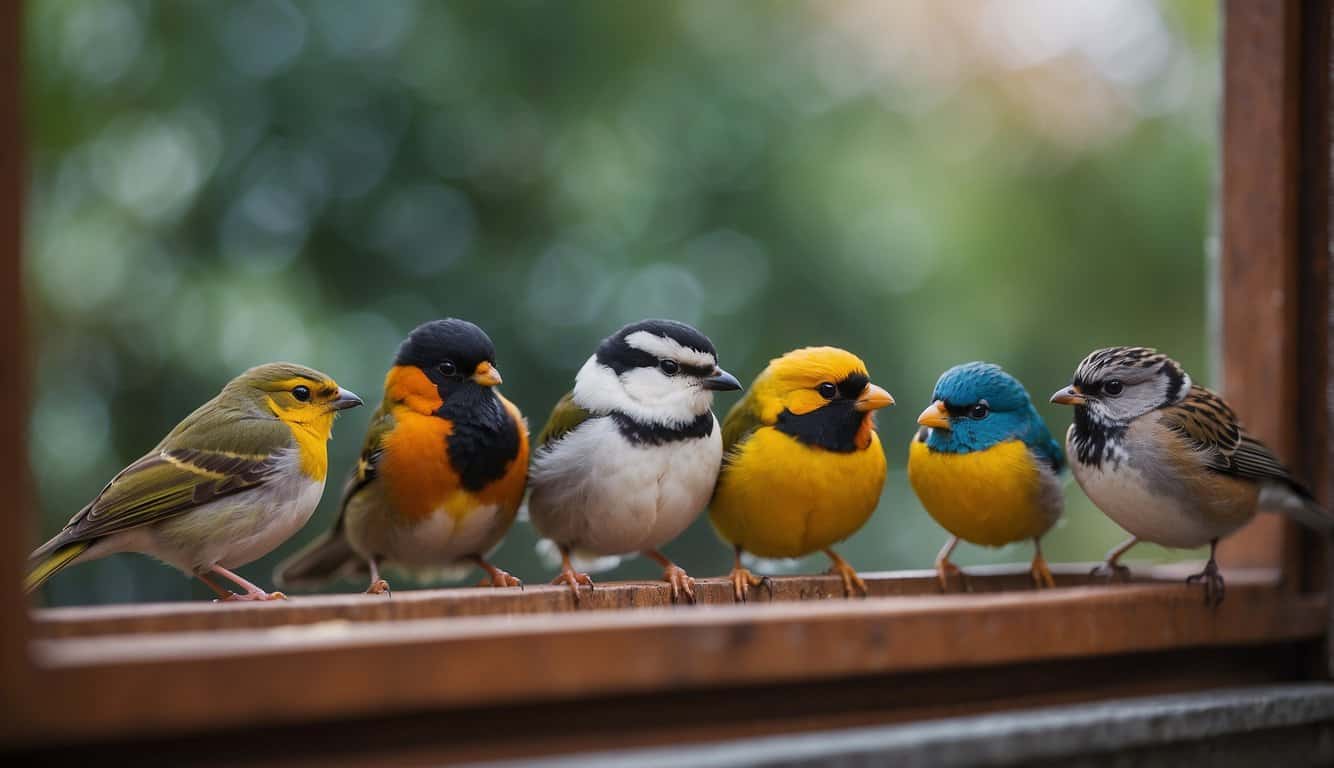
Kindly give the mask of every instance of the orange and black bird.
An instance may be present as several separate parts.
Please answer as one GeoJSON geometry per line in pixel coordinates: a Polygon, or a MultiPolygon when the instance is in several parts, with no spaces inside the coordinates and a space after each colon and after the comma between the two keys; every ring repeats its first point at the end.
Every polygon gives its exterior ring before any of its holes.
{"type": "Polygon", "coordinates": [[[472,563],[488,573],[482,584],[519,587],[519,581],[486,560],[513,524],[525,490],[529,453],[527,424],[519,410],[496,390],[501,380],[493,342],[480,327],[460,319],[442,319],[421,324],[403,342],[385,380],[383,403],[373,415],[358,464],[344,490],[340,516],[334,528],[277,568],[275,580],[287,586],[306,586],[357,573],[369,575],[369,594],[388,592],[388,584],[379,576],[382,564],[421,571],[472,563]]]}

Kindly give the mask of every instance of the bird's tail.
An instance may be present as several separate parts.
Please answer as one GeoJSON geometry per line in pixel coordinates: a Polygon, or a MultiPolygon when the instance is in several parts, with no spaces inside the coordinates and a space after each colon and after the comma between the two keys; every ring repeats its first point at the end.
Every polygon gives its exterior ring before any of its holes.
{"type": "Polygon", "coordinates": [[[30,593],[36,590],[52,576],[72,563],[91,546],[91,542],[77,542],[53,549],[50,553],[38,554],[31,562],[31,566],[24,580],[24,593],[30,593]]]}
{"type": "Polygon", "coordinates": [[[1283,513],[1303,525],[1316,530],[1328,532],[1334,531],[1334,514],[1324,508],[1304,486],[1296,481],[1282,483],[1271,483],[1266,485],[1261,492],[1260,505],[1262,509],[1269,509],[1283,513]]]}
{"type": "Polygon", "coordinates": [[[365,569],[363,559],[354,551],[341,530],[333,530],[323,534],[293,555],[279,564],[275,569],[273,577],[276,584],[283,589],[320,586],[341,576],[348,576],[365,569]]]}

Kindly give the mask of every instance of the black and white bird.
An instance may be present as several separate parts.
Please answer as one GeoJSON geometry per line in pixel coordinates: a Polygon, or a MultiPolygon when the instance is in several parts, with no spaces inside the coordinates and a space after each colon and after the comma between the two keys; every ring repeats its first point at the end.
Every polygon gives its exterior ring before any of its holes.
{"type": "Polygon", "coordinates": [[[1204,582],[1206,603],[1217,604],[1223,600],[1224,582],[1214,557],[1218,541],[1248,523],[1260,508],[1283,512],[1309,526],[1329,530],[1334,520],[1268,448],[1244,431],[1231,408],[1215,393],[1196,384],[1177,362],[1153,349],[1142,347],[1113,347],[1094,351],[1079,364],[1071,384],[1052,395],[1051,402],[1074,406],[1074,420],[1067,434],[1067,451],[1074,476],[1095,505],[1132,536],[1112,551],[1098,571],[1111,575],[1127,572],[1117,561],[1140,540],[1175,548],[1212,547],[1206,569],[1187,580],[1204,582]]]}
{"type": "Polygon", "coordinates": [[[568,585],[578,600],[578,585],[593,586],[588,574],[576,572],[569,558],[643,553],[662,565],[674,598],[694,599],[694,584],[688,575],[661,553],[660,548],[681,534],[702,512],[714,489],[722,458],[721,431],[712,410],[713,392],[739,390],[737,379],[718,367],[716,350],[710,340],[692,326],[669,320],[646,320],[626,326],[604,340],[576,375],[574,389],[559,401],[538,438],[530,471],[529,516],[535,528],[561,550],[562,572],[553,583],[568,585]]]}

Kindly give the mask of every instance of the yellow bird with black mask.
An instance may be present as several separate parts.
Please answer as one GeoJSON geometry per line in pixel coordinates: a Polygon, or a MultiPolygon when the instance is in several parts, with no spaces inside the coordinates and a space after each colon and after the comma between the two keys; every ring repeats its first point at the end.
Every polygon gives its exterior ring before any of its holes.
{"type": "Polygon", "coordinates": [[[793,351],[770,362],[741,401],[732,408],[723,424],[724,460],[710,509],[712,522],[722,538],[734,546],[736,559],[731,575],[736,600],[744,602],[748,589],[763,582],[740,563],[743,550],[767,558],[795,558],[823,550],[833,562],[833,571],[842,577],[846,594],[867,592],[864,581],[831,547],[859,530],[876,508],[886,475],[886,462],[875,427],[874,412],[895,402],[888,392],[871,382],[864,362],[854,354],[834,347],[810,347],[793,351]]]}

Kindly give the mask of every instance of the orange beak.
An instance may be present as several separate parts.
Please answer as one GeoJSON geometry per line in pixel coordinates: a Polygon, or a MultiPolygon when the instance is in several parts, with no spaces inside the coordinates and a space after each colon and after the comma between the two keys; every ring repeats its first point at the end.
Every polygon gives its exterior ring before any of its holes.
{"type": "Polygon", "coordinates": [[[489,362],[485,361],[478,364],[472,377],[472,380],[480,385],[487,387],[492,387],[501,384],[503,380],[498,369],[489,362]]]}
{"type": "Polygon", "coordinates": [[[863,391],[854,404],[854,408],[860,412],[869,412],[895,404],[894,398],[886,390],[874,384],[868,383],[863,391]]]}
{"type": "Polygon", "coordinates": [[[916,421],[921,425],[935,429],[949,430],[951,427],[948,417],[948,411],[944,402],[940,400],[936,400],[921,413],[916,421]]]}
{"type": "Polygon", "coordinates": [[[1050,399],[1051,403],[1073,406],[1081,406],[1087,404],[1087,398],[1076,385],[1071,385],[1060,390],[1053,394],[1050,399]]]}

